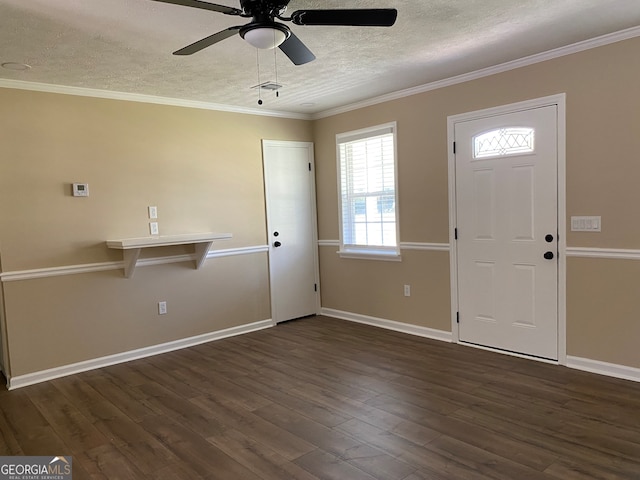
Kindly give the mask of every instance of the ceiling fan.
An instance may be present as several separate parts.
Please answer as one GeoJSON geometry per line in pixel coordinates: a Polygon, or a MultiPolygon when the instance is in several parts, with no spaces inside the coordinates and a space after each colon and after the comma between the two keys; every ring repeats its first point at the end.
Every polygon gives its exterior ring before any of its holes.
{"type": "Polygon", "coordinates": [[[329,9],[297,10],[288,17],[283,17],[290,0],[240,0],[240,9],[198,0],[153,0],[155,1],[219,12],[228,15],[251,18],[250,22],[244,25],[230,27],[193,43],[174,52],[174,55],[190,55],[238,33],[246,41],[257,48],[268,49],[278,47],[297,66],[313,61],[316,57],[291,30],[288,26],[274,20],[287,21],[300,26],[371,26],[388,27],[393,25],[397,17],[397,9],[329,9]]]}

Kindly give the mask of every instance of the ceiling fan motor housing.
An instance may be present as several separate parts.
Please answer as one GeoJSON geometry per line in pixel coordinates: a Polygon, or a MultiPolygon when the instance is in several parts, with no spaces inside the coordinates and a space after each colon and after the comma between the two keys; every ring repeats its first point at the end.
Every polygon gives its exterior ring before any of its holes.
{"type": "Polygon", "coordinates": [[[241,8],[245,16],[253,17],[255,21],[262,21],[272,19],[281,15],[286,11],[289,0],[279,0],[275,1],[271,0],[240,0],[241,8]]]}

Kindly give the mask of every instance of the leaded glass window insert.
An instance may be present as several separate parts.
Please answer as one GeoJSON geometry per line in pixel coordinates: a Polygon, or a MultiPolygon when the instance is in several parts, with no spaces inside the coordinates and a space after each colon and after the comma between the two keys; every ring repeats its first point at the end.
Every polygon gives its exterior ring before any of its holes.
{"type": "Polygon", "coordinates": [[[534,152],[534,129],[526,127],[508,127],[490,131],[474,137],[473,142],[474,149],[473,153],[474,158],[481,158],[514,155],[534,152]]]}

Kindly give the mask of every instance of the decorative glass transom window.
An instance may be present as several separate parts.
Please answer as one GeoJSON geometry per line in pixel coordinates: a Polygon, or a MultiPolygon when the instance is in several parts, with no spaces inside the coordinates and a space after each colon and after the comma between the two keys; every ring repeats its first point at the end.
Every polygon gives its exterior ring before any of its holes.
{"type": "Polygon", "coordinates": [[[473,154],[474,158],[483,158],[487,157],[513,155],[525,153],[530,153],[534,151],[534,129],[526,127],[508,127],[491,131],[474,137],[474,149],[473,154]]]}
{"type": "Polygon", "coordinates": [[[340,225],[340,256],[361,257],[384,257],[388,259],[399,259],[397,209],[396,170],[396,123],[391,123],[372,128],[340,134],[336,138],[339,175],[341,220],[340,225]]]}

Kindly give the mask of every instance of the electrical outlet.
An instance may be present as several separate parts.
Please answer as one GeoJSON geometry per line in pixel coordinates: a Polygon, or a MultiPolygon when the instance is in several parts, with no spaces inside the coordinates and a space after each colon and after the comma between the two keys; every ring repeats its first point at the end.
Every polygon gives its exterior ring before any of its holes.
{"type": "Polygon", "coordinates": [[[409,297],[411,294],[411,286],[409,285],[404,285],[404,295],[405,297],[409,297]]]}
{"type": "Polygon", "coordinates": [[[150,206],[149,205],[148,210],[149,219],[157,219],[158,217],[158,211],[156,206],[150,206]]]}
{"type": "Polygon", "coordinates": [[[159,233],[159,231],[158,222],[150,222],[149,224],[150,234],[153,235],[158,235],[159,233]]]}
{"type": "Polygon", "coordinates": [[[160,301],[158,304],[158,314],[161,315],[167,314],[167,302],[165,301],[160,301]]]}

